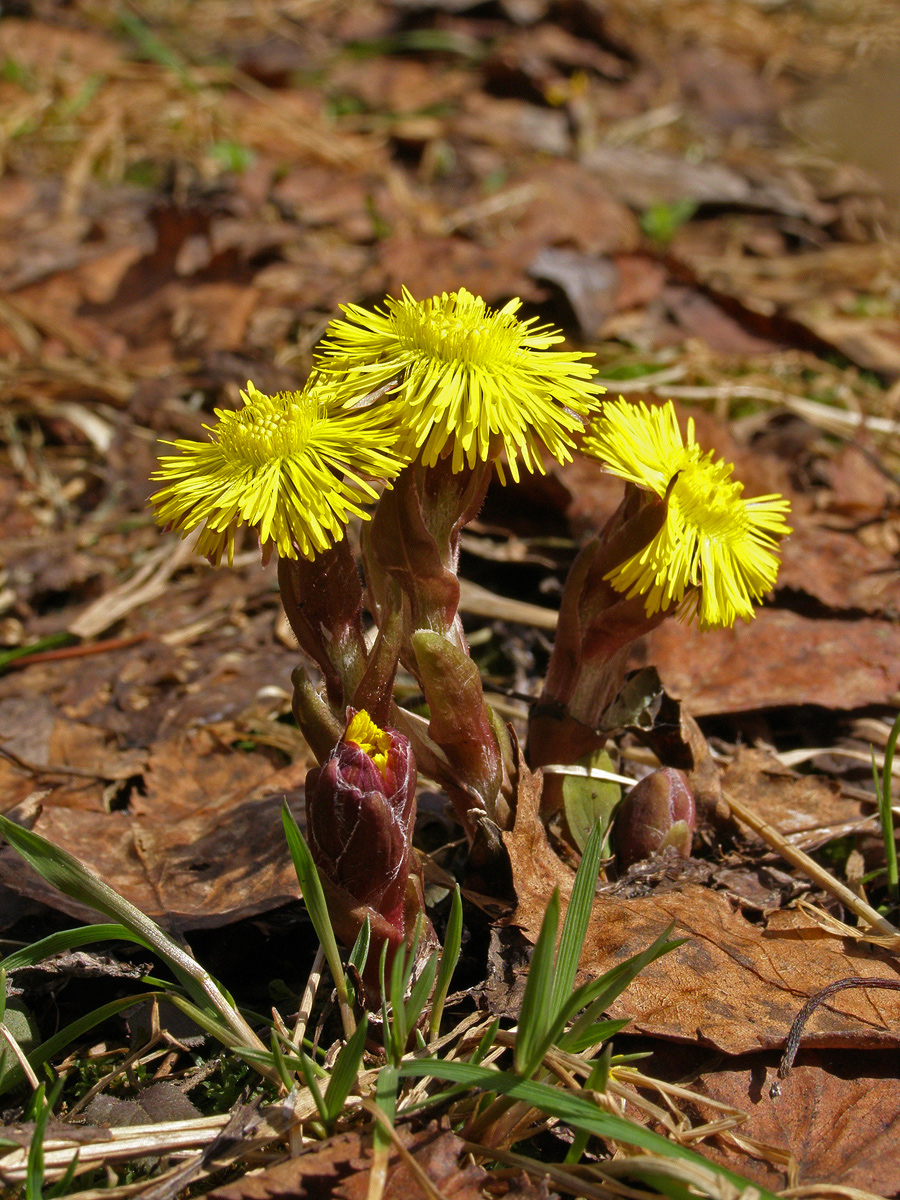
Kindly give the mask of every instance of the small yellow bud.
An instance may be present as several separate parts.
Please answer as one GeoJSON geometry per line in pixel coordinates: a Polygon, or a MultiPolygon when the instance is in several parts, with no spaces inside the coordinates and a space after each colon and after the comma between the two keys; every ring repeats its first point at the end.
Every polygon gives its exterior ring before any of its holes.
{"type": "Polygon", "coordinates": [[[365,710],[360,710],[351,719],[344,736],[344,741],[354,744],[370,758],[382,775],[386,776],[388,754],[391,748],[391,739],[389,734],[377,726],[365,710]]]}

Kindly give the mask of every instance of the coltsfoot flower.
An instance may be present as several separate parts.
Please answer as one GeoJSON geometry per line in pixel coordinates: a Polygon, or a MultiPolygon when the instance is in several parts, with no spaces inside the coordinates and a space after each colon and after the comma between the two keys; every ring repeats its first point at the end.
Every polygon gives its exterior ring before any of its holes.
{"type": "Polygon", "coordinates": [[[778,494],[744,499],[742,484],[732,479],[733,465],[713,458],[695,443],[694,422],[689,418],[685,442],[671,401],[655,409],[621,400],[605,404],[582,448],[603,461],[607,470],[667,501],[667,516],[663,527],[650,543],[606,575],[612,586],[631,597],[643,594],[648,615],[679,605],[679,617],[705,628],[730,626],[738,617],[748,621],[754,616],[754,605],[775,585],[778,569],[778,539],[791,532],[784,518],[790,503],[778,494]]]}
{"type": "Polygon", "coordinates": [[[549,348],[565,340],[559,331],[515,316],[522,302],[515,298],[497,311],[465,289],[417,302],[405,287],[399,300],[387,297],[384,310],[370,311],[356,305],[341,306],[348,319],[332,321],[317,364],[323,373],[342,372],[355,395],[362,395],[397,380],[396,395],[403,401],[404,450],[432,467],[450,445],[453,472],[496,458],[500,446],[505,449],[512,478],[519,480],[518,456],[528,471],[542,470],[541,446],[560,462],[571,460],[572,434],[583,430],[582,418],[597,407],[598,386],[590,382],[595,373],[586,353],[553,351],[549,348]]]}
{"type": "Polygon", "coordinates": [[[241,394],[245,407],[236,411],[215,409],[218,425],[206,427],[212,435],[209,442],[182,440],[171,442],[181,453],[162,457],[153,478],[165,484],[152,498],[157,523],[188,533],[202,525],[196,550],[217,565],[225,555],[232,562],[236,532],[243,523],[256,528],[265,560],[275,548],[281,557],[311,559],[341,539],[351,514],[368,517],[360,505],[378,496],[369,479],[389,480],[398,474],[407,461],[394,450],[398,436],[396,403],[352,410],[314,375],[302,391],[264,395],[250,382],[241,394]]]}

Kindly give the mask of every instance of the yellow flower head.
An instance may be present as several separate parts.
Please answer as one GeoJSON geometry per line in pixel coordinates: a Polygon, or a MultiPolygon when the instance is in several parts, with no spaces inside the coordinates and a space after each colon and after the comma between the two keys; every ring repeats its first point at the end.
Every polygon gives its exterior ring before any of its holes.
{"type": "Polygon", "coordinates": [[[354,744],[370,757],[382,775],[386,774],[388,757],[392,745],[390,735],[378,727],[365,710],[359,710],[351,719],[345,732],[343,740],[354,744]]]}
{"type": "Polygon", "coordinates": [[[689,419],[685,444],[672,403],[650,409],[644,403],[634,404],[621,400],[607,403],[584,443],[585,451],[603,460],[607,470],[667,500],[667,516],[663,528],[645,548],[618,566],[607,576],[613,587],[631,597],[644,593],[648,616],[680,604],[679,616],[686,621],[696,620],[701,628],[728,627],[739,617],[747,621],[754,616],[753,606],[774,586],[778,571],[777,540],[791,532],[784,519],[790,503],[777,494],[745,500],[742,484],[732,479],[733,464],[713,460],[712,452],[704,453],[694,440],[694,421],[689,419]]]}
{"type": "Polygon", "coordinates": [[[203,525],[196,549],[217,565],[225,554],[232,562],[236,530],[244,523],[256,528],[265,559],[275,548],[281,557],[310,559],[342,538],[351,514],[367,517],[360,505],[378,495],[364,477],[386,479],[397,475],[406,461],[393,451],[397,439],[396,404],[353,410],[313,376],[302,391],[266,396],[250,382],[241,394],[245,406],[238,411],[214,410],[219,424],[209,428],[210,442],[174,441],[181,454],[162,457],[153,478],[165,484],[152,498],[158,523],[182,530],[184,535],[203,525]]]}
{"type": "Polygon", "coordinates": [[[450,444],[453,472],[496,457],[499,444],[505,448],[512,476],[517,480],[519,454],[527,470],[543,470],[540,453],[542,444],[560,463],[571,459],[572,434],[583,429],[582,417],[596,407],[597,386],[590,382],[596,371],[584,361],[588,354],[551,351],[550,347],[565,340],[559,331],[515,317],[522,301],[513,299],[497,312],[465,289],[418,302],[404,287],[400,301],[387,297],[384,311],[349,305],[342,308],[348,319],[332,321],[317,364],[322,372],[346,372],[347,382],[359,396],[397,380],[396,393],[403,401],[404,447],[412,456],[419,454],[424,465],[432,467],[450,444]]]}

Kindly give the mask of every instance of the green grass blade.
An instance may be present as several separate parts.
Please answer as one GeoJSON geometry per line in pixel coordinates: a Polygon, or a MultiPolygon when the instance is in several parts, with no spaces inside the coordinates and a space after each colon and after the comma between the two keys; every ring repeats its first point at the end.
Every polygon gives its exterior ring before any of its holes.
{"type": "Polygon", "coordinates": [[[403,991],[404,997],[409,990],[416,964],[424,925],[424,915],[420,912],[417,916],[411,939],[408,940],[405,961],[405,972],[403,982],[403,991]]]}
{"type": "Polygon", "coordinates": [[[429,1024],[429,1034],[431,1041],[439,1035],[443,1011],[450,984],[460,956],[463,916],[461,897],[459,885],[455,884],[446,933],[440,959],[429,1024]]]}
{"type": "Polygon", "coordinates": [[[79,946],[102,941],[115,940],[135,941],[133,934],[122,924],[96,924],[58,932],[46,937],[5,957],[2,961],[7,973],[32,966],[48,958],[79,946]]]}
{"type": "Polygon", "coordinates": [[[54,1200],[69,1194],[79,1164],[80,1152],[77,1148],[66,1169],[65,1173],[45,1194],[45,1200],[54,1200]]]}
{"type": "MultiPolygon", "coordinates": [[[[584,1090],[601,1093],[605,1092],[608,1083],[612,1051],[612,1047],[609,1043],[593,1065],[589,1076],[584,1085],[584,1090]]],[[[577,1130],[574,1134],[573,1141],[564,1159],[565,1165],[579,1163],[586,1149],[590,1134],[582,1130],[577,1130]]]]}
{"type": "Polygon", "coordinates": [[[367,960],[371,935],[371,924],[370,919],[367,914],[364,923],[357,937],[348,959],[347,971],[345,977],[349,1003],[353,1006],[357,1001],[356,988],[351,971],[352,967],[361,978],[367,960]]]}
{"type": "Polygon", "coordinates": [[[393,1045],[391,1021],[386,983],[386,965],[388,944],[386,940],[382,945],[379,960],[379,981],[381,1001],[381,1011],[383,1031],[383,1040],[386,1053],[389,1053],[393,1045]]]}
{"type": "Polygon", "coordinates": [[[607,1042],[630,1023],[628,1018],[615,1020],[601,1020],[586,1026],[577,1037],[566,1039],[565,1050],[571,1054],[580,1054],[586,1050],[592,1050],[607,1042]]]}
{"type": "MultiPolygon", "coordinates": [[[[597,1137],[613,1140],[658,1154],[662,1157],[681,1160],[708,1170],[713,1166],[709,1160],[696,1153],[637,1123],[615,1114],[600,1110],[588,1096],[564,1090],[548,1084],[521,1079],[511,1074],[452,1060],[427,1059],[405,1061],[399,1068],[400,1076],[410,1078],[431,1077],[503,1094],[597,1137]]],[[[742,1190],[755,1186],[735,1173],[721,1167],[712,1167],[717,1174],[742,1190]]],[[[757,1187],[755,1191],[760,1200],[777,1200],[773,1193],[757,1187]]]]}
{"type": "MultiPolygon", "coordinates": [[[[120,998],[99,1008],[69,1024],[38,1046],[26,1056],[33,1069],[39,1067],[80,1037],[86,1032],[122,1011],[139,1003],[143,1000],[157,998],[159,993],[151,992],[120,998]]],[[[4,1074],[0,1094],[6,1093],[19,1085],[25,1077],[20,1066],[13,1064],[4,1074]]]]}
{"type": "Polygon", "coordinates": [[[575,878],[564,920],[556,961],[549,1009],[550,1019],[555,1020],[572,993],[592,909],[601,857],[603,836],[602,826],[598,820],[594,825],[589,836],[575,878]]]}
{"type": "Polygon", "coordinates": [[[485,1031],[470,1060],[474,1064],[480,1064],[493,1046],[499,1026],[499,1018],[494,1018],[485,1031]]]}
{"type": "Polygon", "coordinates": [[[45,1100],[45,1084],[41,1082],[35,1092],[32,1101],[35,1112],[35,1120],[33,1133],[27,1157],[26,1174],[25,1200],[42,1200],[44,1167],[44,1138],[51,1107],[50,1103],[45,1100]]]}
{"type": "Polygon", "coordinates": [[[355,1022],[352,1016],[344,971],[329,915],[324,893],[312,855],[295,819],[285,800],[282,809],[282,820],[289,850],[301,888],[303,900],[326,957],[339,999],[345,1036],[349,1040],[355,1030],[355,1022]]]}
{"type": "Polygon", "coordinates": [[[406,1003],[406,1013],[405,1022],[408,1030],[414,1030],[418,1020],[430,994],[437,969],[438,955],[436,951],[430,957],[412,989],[409,999],[406,1003]]]}
{"type": "MultiPolygon", "coordinates": [[[[389,1064],[382,1068],[377,1076],[374,1097],[374,1102],[392,1125],[395,1119],[399,1078],[397,1067],[389,1064]]],[[[392,1144],[389,1133],[382,1126],[380,1122],[376,1121],[373,1128],[373,1161],[372,1172],[378,1172],[381,1176],[385,1172],[392,1144]]]]}
{"type": "Polygon", "coordinates": [[[155,951],[166,963],[199,1005],[214,1010],[245,1044],[265,1048],[209,974],[153,921],[109,886],[98,879],[75,857],[36,833],[0,815],[0,833],[37,873],[63,893],[93,908],[126,927],[135,941],[155,951]]]}
{"type": "Polygon", "coordinates": [[[391,1010],[391,1037],[394,1061],[399,1062],[405,1051],[409,1031],[406,1021],[406,1010],[404,999],[407,974],[407,948],[405,943],[397,948],[391,967],[389,990],[391,1010]]]}
{"type": "Polygon", "coordinates": [[[330,1126],[340,1116],[347,1098],[356,1082],[362,1061],[367,1033],[368,1018],[364,1015],[353,1036],[342,1048],[337,1057],[325,1092],[323,1120],[330,1126]]]}
{"type": "Polygon", "coordinates": [[[300,1070],[306,1085],[312,1096],[322,1122],[327,1126],[329,1124],[328,1117],[328,1110],[313,1069],[313,1064],[306,1054],[301,1049],[299,1056],[300,1070]]]}
{"type": "Polygon", "coordinates": [[[146,23],[135,14],[122,7],[118,11],[118,19],[121,29],[134,40],[142,56],[173,73],[184,87],[192,91],[197,91],[197,86],[191,76],[183,59],[177,53],[158,38],[146,23]]]}
{"type": "Polygon", "coordinates": [[[270,1033],[271,1061],[286,1092],[290,1092],[295,1083],[285,1063],[284,1055],[276,1032],[273,1028],[270,1033]]]}
{"type": "Polygon", "coordinates": [[[353,967],[361,975],[365,967],[369,951],[371,932],[371,923],[368,914],[348,958],[348,965],[353,967]]]}
{"type": "Polygon", "coordinates": [[[515,1071],[522,1076],[530,1075],[541,1061],[547,1030],[552,1020],[549,1008],[553,979],[556,934],[558,925],[560,906],[559,891],[557,887],[548,903],[538,938],[533,952],[519,1016],[514,1057],[515,1071]]]}
{"type": "Polygon", "coordinates": [[[5,673],[7,666],[20,658],[63,646],[72,645],[79,640],[75,635],[67,633],[57,633],[29,644],[0,652],[0,674],[5,673]]]}

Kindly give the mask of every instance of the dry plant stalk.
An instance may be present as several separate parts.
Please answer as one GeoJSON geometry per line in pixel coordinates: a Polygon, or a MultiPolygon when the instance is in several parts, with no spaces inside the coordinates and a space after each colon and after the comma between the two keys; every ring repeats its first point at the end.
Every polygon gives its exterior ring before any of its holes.
{"type": "Polygon", "coordinates": [[[866,902],[817,863],[811,857],[788,841],[784,836],[731,795],[725,794],[724,798],[735,817],[754,831],[787,861],[800,870],[815,883],[835,897],[869,927],[892,939],[900,939],[900,931],[866,902]]]}

